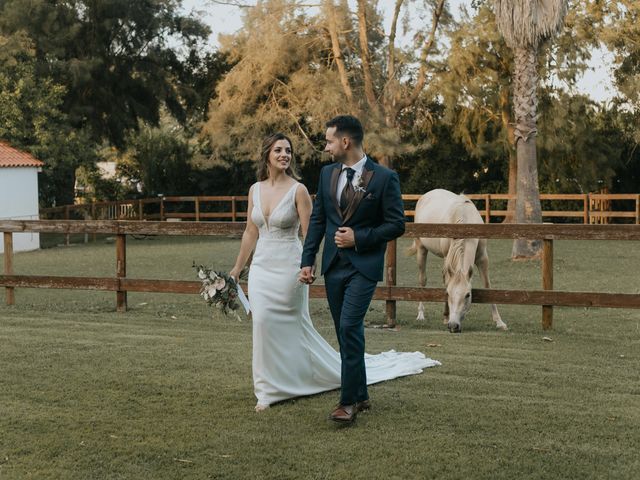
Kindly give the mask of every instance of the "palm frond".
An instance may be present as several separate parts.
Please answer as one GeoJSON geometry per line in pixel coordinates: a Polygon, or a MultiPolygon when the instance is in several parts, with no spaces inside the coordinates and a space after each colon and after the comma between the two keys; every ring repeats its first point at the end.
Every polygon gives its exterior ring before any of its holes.
{"type": "Polygon", "coordinates": [[[535,47],[543,40],[556,34],[562,27],[568,6],[568,0],[494,0],[494,10],[498,26],[508,45],[512,47],[518,46],[522,47],[531,46],[535,47]]]}

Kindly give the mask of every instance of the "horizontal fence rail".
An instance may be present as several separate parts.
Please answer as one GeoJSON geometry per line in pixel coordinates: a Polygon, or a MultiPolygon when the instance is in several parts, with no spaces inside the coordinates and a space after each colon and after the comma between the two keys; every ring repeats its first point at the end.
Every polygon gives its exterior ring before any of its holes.
{"type": "MultiPolygon", "coordinates": [[[[219,220],[239,221],[247,218],[248,196],[163,196],[155,198],[109,202],[98,202],[40,209],[42,217],[54,217],[63,219],[126,220],[190,220],[194,221],[219,220]]],[[[582,224],[607,224],[616,219],[640,225],[640,194],[612,194],[591,193],[587,194],[540,194],[543,219],[559,219],[571,220],[579,219],[582,224]]],[[[485,222],[499,221],[508,215],[505,203],[515,198],[508,194],[466,194],[467,197],[474,201],[485,222]]],[[[405,214],[411,220],[415,214],[415,204],[421,196],[420,194],[404,194],[405,214]]]]}
{"type": "MultiPolygon", "coordinates": [[[[127,292],[144,292],[198,294],[201,286],[200,281],[182,281],[147,279],[132,279],[126,277],[126,235],[238,236],[244,231],[245,223],[232,222],[186,222],[116,221],[0,220],[0,227],[4,240],[4,275],[0,275],[0,286],[5,286],[7,304],[15,303],[14,288],[53,288],[116,291],[118,311],[126,311],[127,292]],[[116,235],[116,277],[72,277],[17,275],[13,272],[12,235],[21,232],[56,233],[62,234],[83,233],[109,234],[116,235]]],[[[521,238],[543,240],[542,271],[542,290],[473,289],[473,303],[543,305],[543,329],[552,327],[552,306],[627,308],[640,308],[640,294],[553,291],[553,241],[561,240],[640,240],[640,225],[516,224],[479,224],[475,225],[427,224],[407,224],[405,237],[514,239],[521,238]]],[[[446,300],[446,291],[442,288],[399,287],[395,285],[395,268],[396,242],[392,241],[387,251],[387,268],[386,285],[377,287],[374,299],[387,301],[387,320],[391,325],[395,325],[395,301],[424,301],[441,302],[446,300]]],[[[325,297],[324,287],[312,284],[309,295],[314,298],[325,297]]]]}
{"type": "MultiPolygon", "coordinates": [[[[197,281],[185,281],[92,277],[74,277],[6,275],[0,277],[0,286],[20,288],[79,289],[101,291],[122,291],[158,293],[199,294],[201,283],[197,281]]],[[[546,305],[574,307],[640,308],[640,295],[636,294],[602,293],[594,292],[571,292],[540,290],[531,290],[525,291],[493,289],[473,289],[473,303],[489,303],[519,305],[546,305]]],[[[428,287],[415,287],[381,286],[376,289],[374,300],[445,302],[446,298],[445,289],[428,287]]],[[[325,298],[324,285],[311,285],[310,290],[310,298],[325,298]]]]}
{"type": "MultiPolygon", "coordinates": [[[[635,225],[614,224],[610,225],[548,224],[419,224],[411,223],[406,225],[405,237],[455,238],[532,239],[581,240],[640,240],[640,228],[635,225]]],[[[22,232],[57,233],[63,234],[72,233],[127,234],[155,235],[212,236],[241,234],[246,226],[244,222],[172,222],[104,221],[22,220],[0,220],[0,231],[17,233],[22,232]]]]}

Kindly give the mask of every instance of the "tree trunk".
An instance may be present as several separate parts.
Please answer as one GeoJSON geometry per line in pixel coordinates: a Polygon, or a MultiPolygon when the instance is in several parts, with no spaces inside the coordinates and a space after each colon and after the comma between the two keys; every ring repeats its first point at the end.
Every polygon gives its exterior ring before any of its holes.
{"type": "Polygon", "coordinates": [[[509,164],[508,187],[508,194],[514,198],[508,200],[507,205],[507,213],[502,223],[514,223],[515,221],[516,200],[517,190],[517,157],[510,147],[509,150],[509,164]]]}
{"type": "MultiPolygon", "coordinates": [[[[389,99],[383,99],[382,107],[384,112],[385,118],[385,125],[388,129],[392,131],[396,131],[398,122],[397,123],[398,112],[395,107],[396,107],[392,99],[390,102],[389,99]]],[[[379,163],[384,166],[390,169],[393,169],[393,157],[388,154],[379,157],[379,163]]]]}
{"type": "Polygon", "coordinates": [[[517,188],[517,160],[516,153],[514,149],[515,141],[515,137],[514,133],[515,129],[512,120],[509,99],[510,90],[508,86],[503,85],[500,91],[500,104],[502,127],[507,133],[507,148],[509,160],[508,171],[508,194],[514,198],[507,201],[507,213],[502,223],[515,223],[515,211],[517,188]]]}
{"type": "MultiPolygon", "coordinates": [[[[526,141],[522,140],[518,141],[517,151],[518,175],[517,187],[516,220],[517,223],[541,223],[541,209],[539,197],[538,176],[537,168],[535,136],[526,141]]],[[[516,239],[514,243],[512,251],[512,259],[523,259],[537,257],[541,251],[541,241],[538,239],[516,239]]]]}
{"type": "Polygon", "coordinates": [[[338,30],[338,22],[335,7],[333,1],[329,1],[325,0],[324,5],[324,9],[328,20],[327,23],[332,46],[332,50],[338,69],[340,81],[349,104],[353,104],[353,94],[349,82],[348,75],[341,49],[338,30]]]}
{"type": "Polygon", "coordinates": [[[368,28],[366,14],[367,2],[364,0],[358,0],[358,7],[357,12],[361,57],[364,85],[365,96],[370,108],[374,112],[378,112],[378,104],[375,91],[374,90],[371,69],[371,64],[368,37],[368,28]]]}
{"type": "MultiPolygon", "coordinates": [[[[517,190],[516,223],[542,223],[538,178],[536,149],[537,79],[537,61],[536,48],[514,48],[515,69],[514,74],[514,102],[516,121],[515,131],[517,163],[517,190]]],[[[539,256],[541,249],[541,240],[519,239],[514,241],[512,252],[512,259],[524,259],[539,256]]]]}

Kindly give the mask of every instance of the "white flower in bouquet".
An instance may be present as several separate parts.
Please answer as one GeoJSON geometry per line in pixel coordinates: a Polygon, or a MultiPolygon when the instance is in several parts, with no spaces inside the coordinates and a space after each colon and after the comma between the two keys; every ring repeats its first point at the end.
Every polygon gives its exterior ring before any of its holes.
{"type": "Polygon", "coordinates": [[[207,274],[202,270],[204,269],[199,269],[198,272],[198,277],[202,280],[208,279],[207,278],[207,274]]]}
{"type": "Polygon", "coordinates": [[[216,272],[212,271],[209,274],[209,278],[214,281],[221,277],[218,276],[216,272]]]}
{"type": "Polygon", "coordinates": [[[226,282],[224,278],[220,277],[219,277],[213,281],[212,285],[216,290],[221,291],[226,286],[226,282]]]}
{"type": "Polygon", "coordinates": [[[210,286],[206,287],[205,293],[211,298],[213,299],[216,295],[218,293],[218,289],[214,286],[216,285],[208,285],[210,286]]]}

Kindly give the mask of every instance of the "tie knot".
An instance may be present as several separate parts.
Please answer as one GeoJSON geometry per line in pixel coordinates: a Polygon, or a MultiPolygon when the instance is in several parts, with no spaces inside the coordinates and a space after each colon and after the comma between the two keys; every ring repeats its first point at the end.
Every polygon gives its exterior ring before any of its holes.
{"type": "Polygon", "coordinates": [[[346,168],[347,181],[351,183],[353,179],[355,174],[355,170],[351,168],[346,168]]]}

